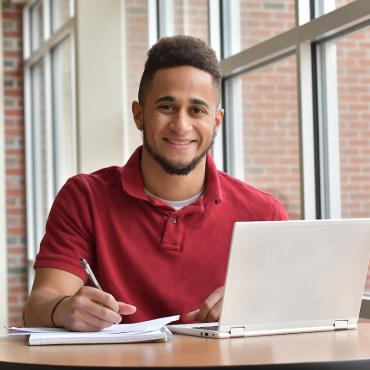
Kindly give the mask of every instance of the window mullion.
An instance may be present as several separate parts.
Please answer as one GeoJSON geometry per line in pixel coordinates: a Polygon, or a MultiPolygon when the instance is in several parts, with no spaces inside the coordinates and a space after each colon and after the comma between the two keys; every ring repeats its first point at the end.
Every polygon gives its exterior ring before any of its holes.
{"type": "Polygon", "coordinates": [[[297,53],[298,91],[299,122],[300,132],[301,190],[302,217],[305,219],[315,219],[317,214],[316,209],[316,193],[315,170],[315,150],[314,127],[313,110],[312,71],[311,43],[304,43],[298,46],[297,53]]]}
{"type": "Polygon", "coordinates": [[[59,168],[57,161],[56,162],[55,141],[59,139],[54,133],[55,128],[53,126],[53,115],[52,92],[51,59],[51,50],[44,57],[44,96],[45,102],[43,106],[45,107],[45,114],[46,144],[46,149],[45,153],[47,164],[47,193],[46,197],[47,203],[47,209],[49,210],[56,194],[55,183],[56,178],[59,168]]]}
{"type": "Polygon", "coordinates": [[[148,22],[148,49],[150,48],[157,42],[158,38],[159,27],[158,10],[157,2],[152,0],[147,0],[148,22]]]}
{"type": "MultiPolygon", "coordinates": [[[[244,132],[243,121],[242,84],[241,80],[236,78],[225,81],[225,114],[226,130],[224,130],[225,138],[224,140],[226,148],[226,171],[237,178],[243,180],[244,178],[244,155],[243,140],[244,132]]],[[[224,40],[223,48],[225,56],[229,56],[240,50],[240,0],[230,0],[222,2],[222,14],[224,26],[223,40],[224,40]]]]}
{"type": "MultiPolygon", "coordinates": [[[[313,115],[314,109],[313,97],[312,54],[310,42],[305,42],[297,45],[297,76],[298,98],[300,145],[301,196],[301,214],[303,219],[315,219],[317,215],[316,207],[315,150],[316,145],[314,134],[314,119],[313,115]]],[[[310,21],[310,9],[309,2],[300,0],[296,0],[296,28],[310,21]]]]}
{"type": "Polygon", "coordinates": [[[321,183],[322,205],[321,212],[323,218],[341,218],[341,200],[340,177],[339,148],[339,123],[338,110],[337,75],[336,47],[335,42],[328,42],[318,46],[318,62],[320,74],[320,98],[318,102],[319,108],[319,124],[321,143],[320,163],[322,164],[321,169],[321,183]]]}
{"type": "Polygon", "coordinates": [[[42,0],[43,14],[43,36],[42,40],[44,41],[50,38],[51,34],[51,5],[50,1],[52,0],[42,0]]]}
{"type": "Polygon", "coordinates": [[[158,8],[157,8],[159,36],[160,37],[172,36],[175,32],[174,27],[174,4],[173,0],[158,0],[158,8]]]}
{"type": "MultiPolygon", "coordinates": [[[[208,8],[209,30],[209,35],[210,45],[215,51],[218,59],[221,60],[221,23],[220,21],[221,5],[219,0],[208,0],[208,8]]],[[[220,129],[215,139],[214,145],[212,151],[213,157],[215,162],[218,169],[224,170],[224,164],[223,157],[224,159],[223,136],[223,131],[224,130],[220,129]]]]}

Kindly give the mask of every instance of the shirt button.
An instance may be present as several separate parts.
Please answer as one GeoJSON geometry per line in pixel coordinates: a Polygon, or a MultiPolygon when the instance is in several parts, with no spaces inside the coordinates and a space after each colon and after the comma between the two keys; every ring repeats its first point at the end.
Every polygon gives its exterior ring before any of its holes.
{"type": "Polygon", "coordinates": [[[175,216],[172,220],[172,223],[175,224],[177,223],[177,219],[175,216]]]}

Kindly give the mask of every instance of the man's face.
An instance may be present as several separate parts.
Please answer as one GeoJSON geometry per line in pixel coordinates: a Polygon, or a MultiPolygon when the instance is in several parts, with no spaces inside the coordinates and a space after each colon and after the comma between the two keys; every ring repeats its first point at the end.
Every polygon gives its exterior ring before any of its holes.
{"type": "Polygon", "coordinates": [[[175,175],[186,175],[194,169],[198,163],[202,161],[213,143],[214,138],[223,118],[223,110],[218,110],[218,99],[217,92],[214,86],[212,76],[207,72],[187,66],[168,68],[157,71],[152,81],[146,89],[143,107],[134,101],[133,110],[136,126],[143,131],[144,139],[144,150],[168,173],[175,175]]]}

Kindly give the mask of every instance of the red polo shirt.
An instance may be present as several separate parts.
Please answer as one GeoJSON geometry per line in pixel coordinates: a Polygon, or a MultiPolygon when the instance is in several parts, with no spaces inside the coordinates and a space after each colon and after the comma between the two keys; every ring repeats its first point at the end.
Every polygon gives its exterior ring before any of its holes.
{"type": "Polygon", "coordinates": [[[75,274],[86,282],[88,278],[79,261],[82,256],[89,262],[103,290],[109,292],[118,300],[135,305],[138,312],[125,318],[125,322],[133,322],[176,314],[185,314],[199,307],[206,297],[218,287],[224,285],[232,228],[235,221],[279,220],[287,218],[286,212],[275,198],[217,170],[211,156],[207,155],[206,180],[207,185],[203,197],[178,211],[163,203],[145,195],[140,168],[140,147],[132,156],[124,167],[109,167],[87,175],[81,174],[69,179],[58,194],[51,209],[46,226],[46,232],[36,259],[35,267],[49,267],[61,269],[75,274]]]}

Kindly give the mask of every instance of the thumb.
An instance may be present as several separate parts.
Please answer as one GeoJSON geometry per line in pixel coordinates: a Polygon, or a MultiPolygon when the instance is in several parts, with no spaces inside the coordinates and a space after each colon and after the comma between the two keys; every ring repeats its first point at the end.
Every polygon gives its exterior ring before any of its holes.
{"type": "Polygon", "coordinates": [[[198,316],[200,309],[197,309],[187,314],[183,317],[183,321],[189,323],[194,322],[198,322],[198,316]]]}
{"type": "Polygon", "coordinates": [[[136,312],[136,307],[132,305],[121,302],[117,302],[119,306],[119,310],[118,312],[123,315],[130,315],[136,312]]]}

